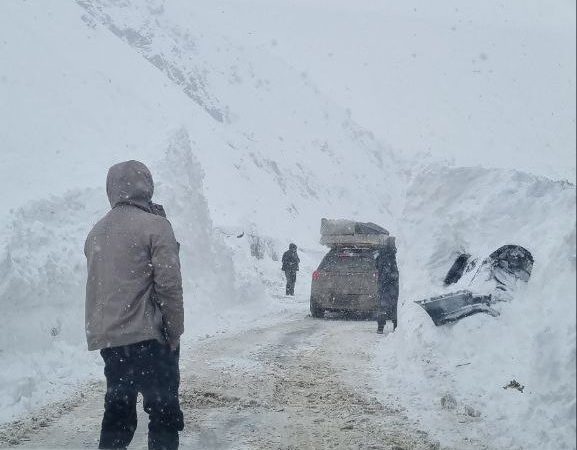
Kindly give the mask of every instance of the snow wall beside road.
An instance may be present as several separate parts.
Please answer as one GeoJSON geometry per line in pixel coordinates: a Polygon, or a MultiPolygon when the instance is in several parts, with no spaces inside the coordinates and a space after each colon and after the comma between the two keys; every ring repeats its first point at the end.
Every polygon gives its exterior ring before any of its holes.
{"type": "MultiPolygon", "coordinates": [[[[0,251],[0,297],[3,319],[3,331],[0,337],[0,421],[6,420],[35,406],[62,397],[79,383],[99,374],[101,364],[98,352],[86,352],[84,333],[84,294],[86,275],[86,263],[82,250],[86,236],[92,225],[109,210],[103,176],[102,188],[76,190],[65,195],[37,201],[14,212],[12,221],[4,230],[6,244],[0,251]]],[[[150,167],[155,181],[155,201],[163,204],[181,245],[185,299],[185,338],[190,340],[201,334],[224,328],[233,319],[238,322],[255,310],[266,312],[263,286],[254,275],[235,266],[234,257],[219,235],[214,232],[202,186],[203,172],[192,152],[188,133],[179,129],[168,143],[165,158],[150,167]]]]}
{"type": "Polygon", "coordinates": [[[576,351],[575,258],[575,186],[515,171],[462,168],[433,167],[414,176],[409,188],[398,243],[401,286],[398,330],[378,348],[384,389],[393,392],[410,405],[412,414],[437,433],[444,444],[455,433],[484,441],[483,436],[492,436],[493,442],[485,442],[492,448],[536,448],[549,449],[574,448],[575,442],[576,351]],[[532,276],[526,288],[510,303],[496,304],[502,316],[495,318],[482,314],[465,318],[454,324],[436,327],[424,311],[412,301],[451,291],[451,287],[443,288],[443,279],[457,255],[464,251],[483,258],[504,244],[519,244],[531,251],[535,259],[532,276]],[[459,402],[456,410],[443,410],[439,399],[448,392],[459,402]],[[463,428],[449,431],[447,415],[459,414],[463,428]],[[525,386],[524,392],[503,389],[513,378],[525,386]],[[470,417],[471,408],[481,413],[481,418],[470,417]]]}

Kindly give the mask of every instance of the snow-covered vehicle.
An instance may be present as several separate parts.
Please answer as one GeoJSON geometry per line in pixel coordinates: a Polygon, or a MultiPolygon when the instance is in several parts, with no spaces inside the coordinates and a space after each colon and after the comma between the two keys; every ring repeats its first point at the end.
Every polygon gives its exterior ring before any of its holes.
{"type": "Polygon", "coordinates": [[[321,244],[328,246],[330,250],[323,259],[312,277],[310,304],[311,315],[316,318],[323,317],[325,311],[353,312],[365,315],[373,315],[377,312],[378,293],[376,260],[378,249],[384,245],[388,239],[394,239],[385,229],[372,223],[364,223],[347,220],[333,220],[321,219],[321,244]]]}
{"type": "Polygon", "coordinates": [[[532,254],[526,249],[517,245],[506,245],[499,248],[485,259],[474,258],[466,252],[458,256],[444,279],[445,286],[455,286],[456,291],[416,302],[426,310],[436,325],[441,325],[449,322],[453,322],[470,315],[482,312],[496,316],[500,315],[492,306],[497,302],[508,301],[512,300],[518,288],[529,281],[534,261],[532,254]]]}

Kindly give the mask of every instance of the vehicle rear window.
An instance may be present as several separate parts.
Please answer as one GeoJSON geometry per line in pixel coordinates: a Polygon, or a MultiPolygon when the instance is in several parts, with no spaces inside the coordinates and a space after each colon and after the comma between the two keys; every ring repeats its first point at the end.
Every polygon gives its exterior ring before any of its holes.
{"type": "Polygon", "coordinates": [[[363,271],[372,271],[376,270],[374,251],[365,249],[333,249],[326,255],[319,266],[319,270],[331,272],[363,271]]]}

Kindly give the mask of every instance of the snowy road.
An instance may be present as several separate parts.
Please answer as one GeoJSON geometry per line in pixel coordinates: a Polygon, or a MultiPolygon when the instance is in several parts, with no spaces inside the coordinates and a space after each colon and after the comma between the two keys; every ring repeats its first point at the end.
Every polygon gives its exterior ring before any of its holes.
{"type": "MultiPolygon", "coordinates": [[[[371,387],[373,380],[370,369],[371,347],[378,339],[372,322],[333,320],[315,320],[294,312],[287,312],[281,323],[228,336],[207,339],[185,353],[182,359],[182,404],[186,419],[186,429],[181,435],[181,448],[223,449],[320,448],[421,449],[435,448],[435,444],[409,421],[398,406],[384,404],[379,401],[371,387]]],[[[46,411],[34,420],[29,420],[4,430],[3,446],[15,446],[22,448],[96,448],[102,409],[103,384],[91,385],[83,395],[60,407],[60,418],[48,419],[50,412],[46,411]]],[[[137,434],[131,448],[146,448],[146,416],[141,413],[137,434]]]]}

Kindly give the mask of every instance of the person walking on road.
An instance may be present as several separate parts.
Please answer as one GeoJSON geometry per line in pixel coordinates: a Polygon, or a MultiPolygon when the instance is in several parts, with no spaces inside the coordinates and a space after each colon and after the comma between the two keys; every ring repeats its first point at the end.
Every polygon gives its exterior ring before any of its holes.
{"type": "Polygon", "coordinates": [[[88,350],[99,350],[105,364],[104,371],[107,387],[99,445],[100,449],[124,449],[130,444],[137,426],[136,406],[138,393],[142,393],[144,410],[149,414],[148,437],[148,450],[177,450],[179,443],[179,433],[184,427],[183,415],[179,403],[179,342],[184,329],[183,296],[178,247],[171,224],[151,203],[154,187],[151,173],[145,165],[136,161],[128,161],[111,166],[107,179],[107,194],[112,208],[93,228],[86,239],[87,277],[85,315],[88,350]]]}
{"type": "Polygon", "coordinates": [[[282,268],[281,270],[285,272],[286,280],[286,295],[294,296],[294,290],[295,288],[297,271],[299,270],[299,266],[300,260],[297,253],[297,246],[293,243],[291,243],[288,250],[283,254],[282,261],[282,268]]]}
{"type": "Polygon", "coordinates": [[[394,331],[397,326],[397,307],[399,292],[399,273],[396,258],[396,249],[394,237],[389,237],[385,245],[379,251],[376,262],[378,277],[378,292],[377,333],[382,334],[387,320],[392,321],[394,331]]]}

